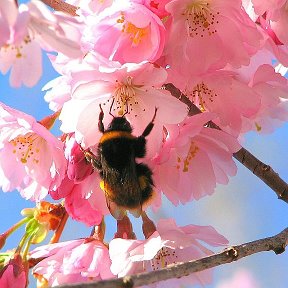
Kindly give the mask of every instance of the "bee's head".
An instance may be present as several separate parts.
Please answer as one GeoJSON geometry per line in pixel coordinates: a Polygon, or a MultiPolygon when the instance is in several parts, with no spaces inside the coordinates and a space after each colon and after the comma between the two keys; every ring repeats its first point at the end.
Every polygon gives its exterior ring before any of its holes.
{"type": "Polygon", "coordinates": [[[130,133],[132,132],[132,128],[130,124],[126,118],[124,117],[114,117],[112,121],[108,126],[106,130],[107,131],[125,131],[130,133]]]}

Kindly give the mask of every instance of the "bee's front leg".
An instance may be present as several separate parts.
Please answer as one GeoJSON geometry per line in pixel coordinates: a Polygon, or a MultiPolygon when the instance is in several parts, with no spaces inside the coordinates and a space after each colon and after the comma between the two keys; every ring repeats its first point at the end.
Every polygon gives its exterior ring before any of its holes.
{"type": "Polygon", "coordinates": [[[104,114],[103,110],[101,106],[101,104],[99,104],[100,110],[99,118],[98,123],[98,128],[101,133],[104,133],[104,123],[103,125],[104,114]]]}
{"type": "Polygon", "coordinates": [[[155,107],[155,110],[154,115],[151,121],[146,127],[141,136],[144,137],[148,136],[152,130],[154,126],[154,122],[158,108],[155,107]]]}
{"type": "Polygon", "coordinates": [[[86,161],[91,164],[93,168],[99,171],[100,170],[102,170],[102,167],[100,159],[94,155],[91,151],[87,150],[83,150],[83,152],[85,156],[86,161]]]}

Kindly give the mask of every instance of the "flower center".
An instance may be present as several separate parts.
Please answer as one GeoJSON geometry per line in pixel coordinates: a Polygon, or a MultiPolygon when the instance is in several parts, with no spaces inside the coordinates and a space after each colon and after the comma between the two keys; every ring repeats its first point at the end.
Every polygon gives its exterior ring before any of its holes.
{"type": "Polygon", "coordinates": [[[29,161],[31,161],[36,164],[40,163],[39,162],[38,156],[40,151],[39,147],[40,147],[39,143],[40,137],[36,136],[36,134],[32,133],[27,133],[25,136],[21,135],[10,141],[10,143],[14,146],[13,153],[17,155],[17,156],[23,164],[25,164],[29,161]]]}
{"type": "Polygon", "coordinates": [[[203,82],[202,82],[198,84],[189,92],[190,91],[185,91],[186,95],[191,99],[192,103],[198,106],[202,112],[206,111],[207,105],[207,103],[213,103],[216,96],[217,97],[218,96],[216,92],[215,92],[211,89],[209,89],[207,85],[203,82]]]}
{"type": "Polygon", "coordinates": [[[12,52],[12,54],[15,50],[15,57],[18,58],[18,59],[23,57],[23,55],[22,50],[24,46],[22,45],[28,45],[32,41],[29,35],[26,35],[20,45],[13,45],[7,44],[3,46],[0,48],[1,52],[7,53],[8,52],[12,52]]]}
{"type": "Polygon", "coordinates": [[[141,43],[143,38],[149,33],[149,26],[142,28],[140,28],[134,25],[133,23],[126,21],[125,20],[124,14],[122,12],[120,19],[117,20],[118,23],[122,23],[123,24],[122,28],[122,32],[128,34],[133,46],[136,46],[140,44],[141,43]]]}
{"type": "Polygon", "coordinates": [[[186,8],[182,14],[185,18],[185,24],[188,37],[194,37],[198,36],[203,37],[206,35],[210,36],[217,32],[217,29],[215,29],[214,24],[219,22],[215,18],[215,14],[219,15],[219,12],[213,13],[209,0],[198,0],[193,2],[186,6],[186,8]]]}
{"type": "Polygon", "coordinates": [[[182,158],[178,156],[177,161],[178,163],[176,167],[179,171],[182,166],[182,172],[188,172],[189,170],[189,166],[191,161],[196,155],[199,150],[199,148],[192,140],[186,157],[183,160],[182,158]]]}
{"type": "MultiPolygon", "coordinates": [[[[107,104],[112,100],[111,106],[110,110],[115,117],[119,116],[120,117],[126,114],[132,114],[132,112],[136,118],[137,116],[136,110],[139,114],[140,109],[140,105],[137,99],[137,89],[141,88],[143,86],[133,84],[133,79],[131,76],[127,76],[125,80],[121,82],[117,80],[115,81],[116,86],[115,84],[116,89],[112,95],[112,99],[108,99],[103,105],[107,104]]],[[[141,109],[144,113],[147,109],[141,109]]]]}
{"type": "Polygon", "coordinates": [[[165,267],[170,264],[176,264],[178,261],[178,257],[176,254],[175,250],[165,247],[164,247],[160,249],[156,255],[151,261],[151,266],[153,270],[159,270],[165,267]]]}

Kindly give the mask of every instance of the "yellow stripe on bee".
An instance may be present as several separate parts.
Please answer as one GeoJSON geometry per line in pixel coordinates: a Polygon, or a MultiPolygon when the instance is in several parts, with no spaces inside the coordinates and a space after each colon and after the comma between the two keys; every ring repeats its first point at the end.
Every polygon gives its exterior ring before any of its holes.
{"type": "Polygon", "coordinates": [[[99,141],[99,143],[104,143],[106,141],[118,138],[123,138],[133,139],[137,138],[130,133],[131,132],[123,131],[112,131],[108,132],[105,132],[102,136],[99,141]]]}

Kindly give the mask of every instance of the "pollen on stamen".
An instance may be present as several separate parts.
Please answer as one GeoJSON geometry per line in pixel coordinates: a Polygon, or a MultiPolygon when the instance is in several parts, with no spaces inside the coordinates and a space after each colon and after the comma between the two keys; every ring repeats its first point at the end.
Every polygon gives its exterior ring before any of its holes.
{"type": "Polygon", "coordinates": [[[160,249],[156,255],[151,261],[151,267],[153,271],[158,270],[163,268],[169,265],[170,264],[176,264],[177,262],[177,258],[178,258],[175,251],[169,248],[164,247],[160,249]]]}
{"type": "Polygon", "coordinates": [[[218,96],[216,92],[208,87],[204,82],[202,82],[198,84],[191,90],[193,91],[187,89],[185,90],[185,94],[190,98],[191,102],[199,107],[202,112],[205,112],[207,107],[208,102],[209,103],[213,103],[216,97],[218,96]]]}
{"type": "MultiPolygon", "coordinates": [[[[135,105],[139,105],[139,102],[135,99],[137,96],[136,89],[137,91],[138,86],[136,87],[133,83],[133,79],[131,76],[127,76],[125,80],[126,81],[120,82],[117,80],[115,82],[115,90],[113,94],[113,103],[111,109],[111,111],[115,112],[119,116],[121,116],[125,114],[131,114],[135,105]]],[[[138,115],[134,115],[135,117],[138,115]]]]}
{"type": "Polygon", "coordinates": [[[149,26],[145,27],[144,28],[135,26],[133,23],[126,21],[128,22],[122,21],[124,22],[117,22],[119,23],[123,23],[123,25],[121,31],[124,33],[128,34],[131,41],[135,46],[139,45],[149,32],[149,26]]]}
{"type": "Polygon", "coordinates": [[[34,154],[40,152],[40,148],[35,148],[35,144],[33,142],[35,141],[35,137],[32,137],[32,134],[27,133],[29,134],[23,136],[19,136],[9,142],[15,147],[12,151],[15,155],[16,154],[21,163],[26,164],[30,161],[32,161],[37,164],[39,163],[39,159],[35,158],[34,154]]]}
{"type": "Polygon", "coordinates": [[[191,37],[200,36],[202,39],[205,35],[210,36],[217,32],[215,25],[220,22],[216,19],[216,15],[219,15],[219,12],[213,12],[210,6],[209,0],[199,0],[194,2],[187,5],[182,14],[184,16],[187,35],[191,37]]]}
{"type": "Polygon", "coordinates": [[[180,170],[182,164],[182,172],[187,172],[189,171],[189,167],[191,162],[195,157],[199,150],[199,148],[192,140],[191,142],[188,153],[184,159],[180,159],[182,158],[178,156],[177,159],[178,164],[176,165],[176,169],[179,170],[180,170]]]}

